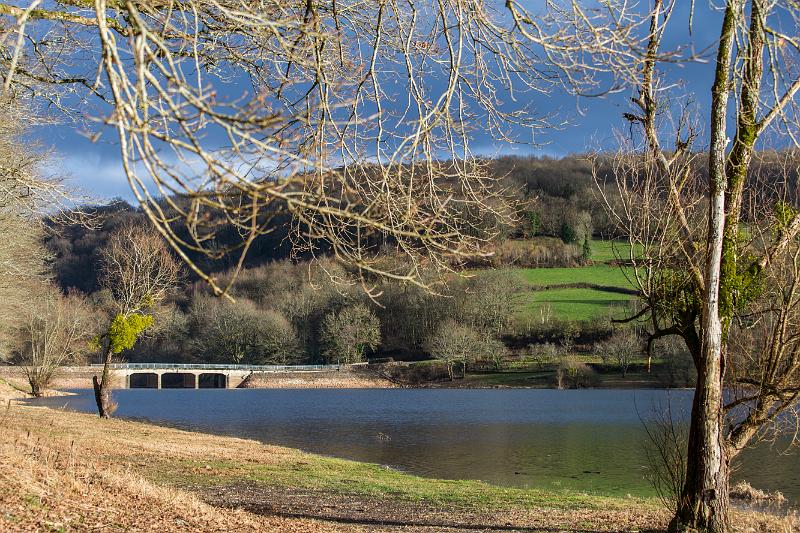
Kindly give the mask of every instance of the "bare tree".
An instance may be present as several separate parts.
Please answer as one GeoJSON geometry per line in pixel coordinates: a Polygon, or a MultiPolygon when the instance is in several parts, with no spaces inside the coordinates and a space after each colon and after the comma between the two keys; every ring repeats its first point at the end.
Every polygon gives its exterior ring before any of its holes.
{"type": "Polygon", "coordinates": [[[111,399],[111,364],[115,355],[134,346],[139,336],[153,323],[152,309],[164,300],[168,294],[178,284],[180,273],[180,265],[172,256],[160,236],[152,230],[136,225],[129,225],[121,229],[111,237],[101,253],[101,285],[111,292],[114,312],[106,330],[101,336],[103,369],[101,377],[92,376],[99,416],[109,418],[116,408],[111,399]]]}
{"type": "MultiPolygon", "coordinates": [[[[606,340],[597,344],[595,349],[604,361],[609,359],[615,363],[617,367],[621,372],[623,378],[627,378],[627,373],[629,368],[636,358],[640,356],[642,352],[642,344],[636,331],[632,328],[626,328],[622,330],[615,332],[613,336],[606,340]]],[[[650,369],[650,364],[648,359],[648,372],[650,369]]]]}
{"type": "Polygon", "coordinates": [[[83,294],[73,293],[64,297],[57,288],[50,286],[41,293],[29,298],[24,314],[23,322],[17,329],[17,338],[20,345],[14,362],[22,366],[34,396],[40,396],[50,384],[55,374],[61,366],[83,360],[89,350],[89,343],[95,328],[92,314],[83,294]]]}
{"type": "Polygon", "coordinates": [[[796,38],[800,13],[790,5],[760,0],[728,0],[723,8],[716,54],[707,137],[708,144],[699,152],[702,139],[698,110],[667,88],[662,45],[673,17],[675,3],[655,0],[631,113],[625,113],[632,136],[621,140],[622,150],[615,163],[616,184],[624,205],[612,212],[634,245],[629,259],[636,267],[635,279],[646,304],[634,318],[647,320],[652,340],[673,334],[683,338],[699,372],[689,434],[686,478],[672,527],[717,531],[729,530],[728,499],[729,463],[765,424],[778,418],[796,402],[797,367],[792,353],[794,338],[780,335],[780,329],[793,321],[793,261],[800,224],[797,200],[787,189],[787,169],[797,169],[796,153],[788,149],[796,142],[799,43],[796,38]],[[770,332],[764,339],[786,343],[786,349],[774,350],[752,342],[743,358],[766,366],[751,366],[757,377],[740,378],[741,367],[732,349],[741,333],[760,323],[770,332]],[[759,141],[762,148],[785,148],[784,163],[769,175],[754,177],[754,160],[767,153],[755,150],[759,141]],[[726,420],[723,390],[726,383],[736,384],[738,412],[726,420]],[[785,293],[765,289],[775,276],[788,286],[785,293]]]}
{"type": "Polygon", "coordinates": [[[782,245],[788,222],[796,216],[797,208],[786,203],[786,168],[800,169],[800,158],[792,151],[773,158],[767,175],[749,172],[740,223],[748,229],[738,232],[735,242],[736,265],[720,263],[720,299],[725,305],[719,313],[725,318],[720,338],[723,348],[718,368],[708,370],[702,335],[705,296],[698,283],[708,279],[701,269],[706,254],[704,246],[712,237],[705,223],[708,206],[703,172],[704,160],[688,155],[679,175],[664,174],[642,162],[640,156],[628,154],[619,158],[616,177],[625,208],[620,213],[636,252],[627,259],[634,265],[633,280],[639,287],[644,306],[631,320],[641,321],[648,330],[647,350],[650,354],[656,341],[672,335],[682,338],[697,367],[698,378],[687,457],[687,474],[677,520],[684,525],[700,518],[709,530],[726,529],[727,491],[730,462],[753,441],[782,430],[794,430],[800,372],[797,329],[798,310],[798,240],[796,235],[782,245]],[[724,502],[713,503],[713,511],[693,499],[700,486],[711,491],[724,502]],[[711,414],[707,402],[718,402],[713,420],[698,420],[711,414]],[[716,479],[700,475],[714,464],[716,479]],[[678,204],[686,225],[675,211],[678,204]],[[723,388],[728,390],[727,401],[723,396],[723,388]],[[688,250],[695,252],[687,262],[688,250]]]}
{"type": "Polygon", "coordinates": [[[0,213],[0,358],[8,357],[14,344],[15,330],[30,298],[31,293],[36,290],[46,279],[45,253],[41,242],[42,230],[27,218],[14,213],[0,213]]]}
{"type": "Polygon", "coordinates": [[[673,414],[672,407],[668,396],[666,405],[653,405],[651,417],[641,420],[649,440],[644,445],[645,456],[650,470],[648,476],[662,503],[672,512],[677,512],[681,505],[683,488],[685,484],[686,468],[686,443],[688,439],[688,429],[683,418],[673,414]]]}
{"type": "Polygon", "coordinates": [[[377,316],[365,304],[354,304],[332,312],[326,315],[322,322],[321,331],[324,357],[330,362],[339,361],[346,363],[355,363],[363,361],[366,350],[375,350],[380,343],[380,322],[377,316]]]}
{"type": "Polygon", "coordinates": [[[468,362],[474,360],[477,355],[485,355],[479,352],[482,338],[480,333],[473,328],[449,319],[442,322],[433,334],[427,339],[425,348],[432,356],[443,361],[447,368],[450,381],[454,379],[453,366],[458,362],[462,364],[462,377],[464,376],[468,362]]]}
{"type": "Polygon", "coordinates": [[[26,138],[25,125],[34,122],[35,118],[28,107],[19,101],[3,98],[0,102],[0,357],[7,356],[15,341],[15,329],[26,314],[29,307],[31,294],[41,289],[47,278],[46,253],[41,241],[45,231],[42,217],[48,209],[51,215],[56,214],[68,195],[60,180],[45,178],[42,171],[47,156],[26,138]]]}
{"type": "Polygon", "coordinates": [[[501,371],[504,363],[510,354],[510,351],[506,345],[499,339],[493,336],[484,334],[479,348],[482,353],[479,355],[483,358],[492,362],[496,371],[501,371]]]}
{"type": "MultiPolygon", "coordinates": [[[[598,73],[613,81],[610,90],[633,87],[632,110],[626,114],[628,137],[621,137],[616,180],[620,194],[628,200],[622,207],[609,197],[610,214],[646,253],[630,258],[638,267],[635,278],[648,304],[636,317],[650,320],[653,338],[677,334],[685,339],[699,372],[689,442],[686,482],[672,527],[717,531],[728,530],[728,463],[735,452],[726,438],[722,389],[731,362],[728,351],[734,321],[758,291],[754,290],[783,259],[800,231],[796,199],[783,199],[790,209],[773,209],[784,213],[783,222],[769,225],[764,207],[776,207],[782,193],[766,196],[750,195],[747,185],[758,141],[763,147],[786,148],[797,144],[797,92],[800,87],[798,27],[800,15],[794,4],[759,0],[727,0],[719,13],[719,38],[710,54],[695,51],[691,44],[681,48],[665,48],[680,24],[676,1],[652,0],[647,7],[611,0],[594,3],[552,2],[533,16],[515,1],[506,4],[519,31],[537,45],[573,87],[575,94],[587,94],[587,79],[573,76],[579,63],[592,82],[598,73]],[[670,77],[672,64],[703,58],[714,55],[710,110],[704,135],[699,110],[670,77]],[[761,207],[759,239],[744,238],[754,221],[749,211],[754,204],[761,207]]],[[[786,387],[778,399],[763,407],[773,415],[789,406],[786,387]]],[[[691,3],[687,22],[691,33],[695,3],[691,3]]],[[[787,375],[792,365],[780,365],[780,375],[787,375]]],[[[739,434],[752,436],[752,428],[739,434]]]]}

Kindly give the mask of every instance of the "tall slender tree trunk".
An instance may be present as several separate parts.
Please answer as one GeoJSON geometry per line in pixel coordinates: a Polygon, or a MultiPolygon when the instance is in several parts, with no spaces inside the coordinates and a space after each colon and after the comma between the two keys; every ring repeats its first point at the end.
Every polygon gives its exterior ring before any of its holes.
{"type": "Polygon", "coordinates": [[[114,411],[114,405],[111,399],[111,382],[110,367],[112,355],[111,350],[111,345],[110,342],[104,351],[103,371],[100,380],[97,375],[93,375],[93,385],[98,412],[100,418],[110,418],[114,411]]]}
{"type": "Polygon", "coordinates": [[[692,530],[714,532],[723,532],[729,530],[730,526],[728,515],[729,507],[729,459],[724,438],[722,410],[722,383],[719,359],[709,357],[702,366],[698,368],[698,381],[694,396],[688,446],[686,481],[682,491],[680,505],[670,527],[670,531],[681,531],[692,530]]]}
{"type": "Polygon", "coordinates": [[[741,8],[741,0],[728,0],[722,24],[712,94],[709,163],[708,231],[705,268],[702,291],[702,309],[699,344],[693,354],[698,373],[698,380],[694,397],[688,446],[686,481],[683,488],[679,505],[670,527],[672,531],[697,531],[723,533],[729,531],[728,461],[723,428],[722,389],[724,370],[724,336],[720,304],[724,240],[726,220],[726,164],[728,139],[726,124],[730,86],[729,82],[732,48],[735,35],[735,22],[741,8]]]}

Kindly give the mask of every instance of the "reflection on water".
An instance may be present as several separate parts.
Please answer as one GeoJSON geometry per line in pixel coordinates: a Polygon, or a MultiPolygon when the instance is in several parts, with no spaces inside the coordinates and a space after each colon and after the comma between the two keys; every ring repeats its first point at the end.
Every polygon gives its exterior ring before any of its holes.
{"type": "MultiPolygon", "coordinates": [[[[122,390],[114,392],[120,406],[116,416],[141,418],[184,428],[256,439],[268,443],[284,445],[333,456],[384,464],[419,475],[456,479],[478,479],[499,485],[573,489],[610,494],[651,494],[643,448],[646,437],[641,423],[656,409],[662,409],[670,402],[673,414],[688,413],[691,402],[690,391],[614,390],[426,390],[390,389],[206,390],[122,390]]],[[[767,447],[746,451],[734,478],[747,479],[753,486],[766,490],[780,490],[793,502],[800,502],[800,460],[796,454],[779,456],[767,447]]],[[[91,412],[95,409],[91,391],[80,391],[78,396],[34,400],[41,404],[91,412]]]]}

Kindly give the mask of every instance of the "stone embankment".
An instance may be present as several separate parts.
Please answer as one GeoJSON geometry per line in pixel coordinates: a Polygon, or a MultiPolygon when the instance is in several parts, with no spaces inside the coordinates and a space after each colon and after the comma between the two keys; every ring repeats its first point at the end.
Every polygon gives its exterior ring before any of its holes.
{"type": "Polygon", "coordinates": [[[240,388],[279,388],[283,389],[300,388],[391,388],[396,386],[392,382],[366,370],[344,370],[338,371],[312,372],[257,372],[252,374],[241,383],[240,388]]]}

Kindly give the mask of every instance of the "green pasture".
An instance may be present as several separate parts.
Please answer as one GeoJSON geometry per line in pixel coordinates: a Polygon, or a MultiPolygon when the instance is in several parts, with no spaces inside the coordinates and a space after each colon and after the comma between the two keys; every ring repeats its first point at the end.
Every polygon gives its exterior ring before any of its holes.
{"type": "Polygon", "coordinates": [[[609,317],[622,317],[633,296],[627,294],[584,288],[559,288],[533,291],[523,298],[517,311],[517,320],[523,324],[527,322],[542,322],[542,318],[577,321],[588,321],[596,318],[609,317]]]}
{"type": "Polygon", "coordinates": [[[626,288],[633,288],[625,272],[619,267],[602,264],[589,266],[569,268],[541,268],[515,269],[524,280],[534,286],[548,287],[549,286],[585,283],[602,286],[626,288]]]}

